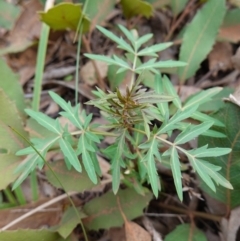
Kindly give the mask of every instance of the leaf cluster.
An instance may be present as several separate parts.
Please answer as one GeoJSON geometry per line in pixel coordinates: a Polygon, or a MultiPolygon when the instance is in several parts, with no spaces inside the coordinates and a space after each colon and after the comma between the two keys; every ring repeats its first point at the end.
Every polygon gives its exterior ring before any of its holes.
{"type": "MultiPolygon", "coordinates": [[[[104,28],[98,27],[101,32],[118,44],[118,47],[126,52],[125,58],[102,56],[90,54],[84,54],[89,58],[106,62],[110,65],[115,65],[119,67],[118,74],[129,69],[132,73],[131,83],[124,92],[118,89],[114,92],[110,91],[106,93],[99,89],[95,93],[98,98],[87,103],[99,108],[109,123],[95,128],[91,127],[92,114],[88,115],[78,105],[73,107],[55,93],[50,92],[51,97],[64,111],[59,113],[68,119],[79,131],[74,133],[70,133],[67,126],[61,126],[58,120],[54,120],[42,113],[26,110],[27,114],[54,134],[52,138],[42,140],[38,139],[32,140],[34,146],[44,158],[52,146],[57,144],[65,157],[65,162],[68,168],[74,167],[78,172],[82,172],[82,164],[92,182],[96,184],[101,173],[96,153],[101,151],[110,160],[113,186],[113,190],[116,194],[122,179],[126,185],[133,187],[140,193],[144,193],[143,184],[147,182],[151,185],[154,195],[158,197],[158,192],[161,188],[157,169],[156,162],[165,162],[171,168],[178,196],[182,201],[183,195],[181,172],[181,163],[180,154],[187,157],[192,167],[209,187],[215,191],[215,184],[221,185],[228,188],[232,188],[231,184],[218,172],[221,168],[206,161],[206,157],[225,155],[230,152],[231,148],[210,148],[206,145],[193,150],[186,150],[183,145],[201,135],[222,138],[226,136],[218,131],[210,130],[211,126],[223,126],[222,122],[198,111],[198,107],[208,101],[222,89],[214,88],[203,91],[191,97],[183,104],[167,76],[162,77],[159,73],[160,67],[178,67],[185,66],[185,63],[177,61],[158,61],[157,58],[151,58],[146,64],[139,61],[139,56],[149,56],[156,57],[158,52],[169,47],[171,43],[157,44],[149,47],[141,48],[153,35],[149,34],[139,37],[135,30],[131,31],[120,25],[119,27],[127,40],[117,36],[104,28]],[[155,75],[154,90],[148,90],[139,84],[144,79],[144,70],[152,71],[155,75]],[[110,136],[115,137],[115,142],[102,151],[98,146],[102,136],[110,136]],[[197,120],[199,124],[190,123],[192,119],[197,120]],[[176,138],[172,138],[173,133],[177,134],[176,138]],[[101,131],[104,127],[108,131],[101,131]],[[162,148],[167,151],[161,152],[162,148]]],[[[43,168],[44,163],[32,146],[19,151],[17,155],[28,155],[18,168],[22,173],[16,182],[14,187],[20,184],[35,167],[43,168]]]]}

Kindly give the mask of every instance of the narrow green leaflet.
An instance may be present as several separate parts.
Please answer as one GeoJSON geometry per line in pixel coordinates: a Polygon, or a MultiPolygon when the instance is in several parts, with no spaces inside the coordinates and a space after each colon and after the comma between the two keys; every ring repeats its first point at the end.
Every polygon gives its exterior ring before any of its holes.
{"type": "Polygon", "coordinates": [[[81,154],[82,158],[83,164],[88,175],[94,184],[96,184],[98,181],[96,174],[95,169],[92,158],[90,154],[90,152],[96,153],[95,152],[94,146],[90,145],[91,142],[85,133],[84,134],[83,133],[79,139],[78,146],[77,154],[81,154]]]}
{"type": "Polygon", "coordinates": [[[150,135],[150,129],[149,124],[151,124],[151,122],[150,121],[144,113],[144,111],[141,111],[143,119],[144,124],[144,128],[148,139],[149,141],[150,135]]]}
{"type": "Polygon", "coordinates": [[[129,65],[127,64],[129,63],[127,63],[122,60],[121,60],[120,64],[117,60],[111,58],[111,57],[104,56],[92,54],[83,54],[90,59],[102,61],[107,63],[107,64],[119,66],[126,69],[126,70],[129,69],[129,70],[131,69],[129,65]]]}
{"type": "Polygon", "coordinates": [[[74,149],[72,147],[69,142],[68,142],[62,138],[59,140],[59,144],[62,151],[65,157],[74,168],[79,172],[83,171],[82,170],[82,168],[79,161],[74,149]]]}
{"type": "Polygon", "coordinates": [[[213,122],[215,126],[218,126],[222,127],[225,125],[222,122],[217,119],[210,116],[206,114],[202,113],[198,111],[196,111],[196,113],[195,111],[191,117],[192,118],[196,120],[198,120],[202,122],[207,121],[211,121],[213,122]]]}
{"type": "Polygon", "coordinates": [[[158,52],[159,52],[164,50],[170,47],[174,43],[170,42],[165,42],[167,43],[162,43],[150,46],[151,47],[147,47],[139,51],[137,55],[140,56],[152,56],[156,57],[159,56],[155,53],[158,52]]]}
{"type": "Polygon", "coordinates": [[[202,9],[200,9],[193,19],[192,22],[188,25],[183,37],[183,39],[180,51],[180,60],[188,63],[188,65],[178,70],[178,74],[180,77],[180,82],[183,83],[187,79],[193,76],[199,68],[200,64],[206,57],[211,50],[217,36],[220,27],[224,18],[226,10],[226,5],[225,0],[210,0],[205,3],[202,9]]]}
{"type": "Polygon", "coordinates": [[[83,129],[82,124],[79,118],[79,112],[78,112],[80,105],[78,105],[74,108],[72,107],[70,101],[68,104],[65,100],[55,93],[51,91],[49,91],[49,93],[52,98],[65,112],[63,113],[64,112],[59,113],[63,116],[67,117],[74,125],[80,129],[83,129]]]}
{"type": "Polygon", "coordinates": [[[125,35],[131,43],[133,47],[135,44],[135,40],[136,42],[135,36],[126,28],[122,25],[119,24],[118,26],[120,29],[125,35]]]}
{"type": "Polygon", "coordinates": [[[170,150],[171,155],[170,156],[170,163],[173,175],[174,181],[178,196],[181,201],[183,200],[183,194],[181,176],[181,167],[177,151],[175,147],[171,147],[170,150]]]}
{"type": "Polygon", "coordinates": [[[57,121],[40,112],[38,112],[28,109],[26,109],[25,112],[34,119],[41,125],[52,132],[56,133],[57,134],[61,135],[61,131],[60,126],[59,126],[57,121]]]}
{"type": "Polygon", "coordinates": [[[118,47],[127,51],[131,53],[134,53],[134,51],[130,45],[124,40],[123,39],[118,37],[114,34],[106,29],[100,26],[97,26],[97,29],[101,32],[107,37],[118,44],[119,45],[118,47]]]}
{"type": "Polygon", "coordinates": [[[199,125],[189,126],[191,127],[186,129],[181,133],[179,134],[175,140],[175,143],[176,145],[183,144],[189,141],[194,139],[196,137],[203,133],[210,128],[213,124],[213,122],[205,122],[199,125]]]}
{"type": "Polygon", "coordinates": [[[141,46],[142,45],[148,41],[153,37],[153,34],[149,33],[151,34],[147,34],[137,39],[134,44],[135,48],[135,51],[139,51],[138,50],[141,46]]]}
{"type": "Polygon", "coordinates": [[[195,95],[194,95],[187,100],[184,105],[183,109],[186,109],[196,105],[200,105],[209,101],[211,98],[212,97],[221,91],[223,89],[220,87],[217,87],[213,88],[206,90],[200,92],[195,95]]]}
{"type": "Polygon", "coordinates": [[[213,148],[208,148],[207,150],[207,144],[204,149],[200,148],[198,148],[194,150],[189,151],[190,154],[198,158],[205,157],[213,157],[222,156],[230,153],[231,151],[231,149],[229,148],[221,148],[217,147],[213,148]]]}
{"type": "Polygon", "coordinates": [[[113,188],[113,192],[116,194],[119,188],[120,182],[120,170],[121,164],[123,161],[122,157],[126,151],[126,147],[125,140],[127,130],[125,129],[124,129],[121,135],[116,139],[115,151],[111,166],[112,172],[112,176],[113,180],[112,182],[113,188]]]}
{"type": "Polygon", "coordinates": [[[158,134],[166,133],[167,131],[171,130],[176,129],[176,128],[175,124],[185,119],[190,117],[194,111],[198,108],[198,105],[194,106],[192,108],[186,109],[182,111],[179,110],[176,114],[172,116],[172,117],[168,122],[164,123],[157,133],[158,134]]]}
{"type": "Polygon", "coordinates": [[[211,189],[212,190],[215,192],[216,190],[216,188],[212,180],[211,179],[203,166],[196,158],[190,155],[188,155],[188,158],[193,168],[198,174],[201,178],[211,189]]]}
{"type": "Polygon", "coordinates": [[[186,66],[186,63],[185,62],[170,60],[166,60],[168,61],[162,61],[151,63],[153,62],[149,61],[143,64],[136,68],[136,71],[143,70],[151,70],[157,68],[170,68],[181,67],[186,66]]]}
{"type": "Polygon", "coordinates": [[[168,94],[169,94],[175,97],[173,100],[174,105],[179,109],[183,108],[182,107],[181,101],[178,94],[177,93],[174,87],[167,76],[165,74],[162,79],[163,85],[163,86],[168,94]]]}
{"type": "MultiPolygon", "coordinates": [[[[164,93],[163,81],[162,77],[158,74],[155,75],[154,85],[156,93],[160,94],[164,93]]],[[[157,106],[159,110],[162,115],[167,121],[169,118],[169,112],[168,103],[164,103],[165,102],[161,103],[157,103],[157,106]]]]}
{"type": "Polygon", "coordinates": [[[155,139],[153,139],[149,141],[149,142],[141,144],[139,147],[141,149],[146,149],[148,150],[146,154],[143,158],[141,162],[145,162],[147,163],[147,167],[148,177],[155,197],[158,197],[158,192],[160,189],[160,184],[159,179],[156,168],[155,161],[155,157],[160,161],[161,159],[160,154],[158,150],[158,141],[155,139]]]}

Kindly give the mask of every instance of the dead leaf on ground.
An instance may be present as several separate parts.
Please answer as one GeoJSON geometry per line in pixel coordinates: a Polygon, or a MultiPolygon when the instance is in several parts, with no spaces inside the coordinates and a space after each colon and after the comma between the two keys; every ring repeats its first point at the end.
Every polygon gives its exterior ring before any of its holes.
{"type": "Polygon", "coordinates": [[[125,229],[126,241],[151,241],[151,237],[149,233],[144,229],[136,223],[134,222],[129,221],[125,222],[125,229]]]}
{"type": "MultiPolygon", "coordinates": [[[[83,81],[87,84],[91,86],[97,84],[97,80],[95,68],[94,67],[92,61],[89,61],[81,68],[80,73],[81,76],[83,81]]],[[[108,67],[108,65],[107,64],[101,61],[98,61],[96,60],[94,61],[98,69],[100,75],[103,80],[107,75],[108,67]]]]}
{"type": "Polygon", "coordinates": [[[240,214],[240,207],[234,208],[231,212],[229,220],[223,218],[221,224],[222,231],[221,240],[223,241],[227,240],[228,241],[234,241],[238,240],[238,231],[240,227],[240,218],[239,220],[240,214]]]}
{"type": "Polygon", "coordinates": [[[230,43],[226,42],[217,42],[214,46],[208,57],[209,63],[209,69],[214,72],[212,74],[213,76],[217,76],[217,75],[220,70],[224,71],[228,70],[232,68],[232,64],[231,60],[232,54],[232,46],[230,43]]]}
{"type": "Polygon", "coordinates": [[[240,47],[239,47],[236,52],[234,56],[233,55],[231,59],[233,67],[238,70],[240,70],[240,47]]]}

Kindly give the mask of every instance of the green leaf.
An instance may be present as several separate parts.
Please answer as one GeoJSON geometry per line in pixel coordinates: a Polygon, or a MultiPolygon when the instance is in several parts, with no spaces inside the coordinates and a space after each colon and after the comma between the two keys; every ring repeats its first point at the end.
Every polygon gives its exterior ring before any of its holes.
{"type": "Polygon", "coordinates": [[[126,0],[121,0],[121,4],[123,9],[123,13],[126,18],[128,19],[135,16],[140,15],[141,15],[147,18],[151,17],[153,14],[153,9],[152,5],[144,1],[138,0],[132,0],[130,1],[126,0]]]}
{"type": "Polygon", "coordinates": [[[157,68],[169,68],[182,67],[186,65],[186,63],[179,61],[170,60],[164,61],[155,62],[155,60],[153,63],[153,60],[151,60],[143,64],[136,68],[136,71],[142,70],[146,70],[150,69],[151,70],[157,68]]]}
{"type": "Polygon", "coordinates": [[[183,37],[183,43],[180,50],[180,60],[189,63],[186,67],[178,70],[178,74],[180,78],[180,82],[184,84],[185,80],[193,76],[199,68],[200,64],[206,57],[211,50],[216,38],[219,29],[223,20],[226,10],[225,0],[210,0],[205,3],[202,9],[199,10],[190,24],[188,25],[183,37]]]}
{"type": "Polygon", "coordinates": [[[126,151],[126,147],[125,140],[127,130],[125,129],[124,129],[121,135],[117,138],[115,142],[117,146],[114,147],[115,151],[114,155],[112,159],[111,170],[112,168],[112,174],[113,182],[112,180],[113,192],[116,194],[118,191],[120,183],[120,168],[123,156],[126,151]]]}
{"type": "Polygon", "coordinates": [[[187,99],[187,100],[184,105],[183,109],[186,109],[196,105],[200,105],[209,101],[215,95],[221,91],[223,89],[220,87],[214,87],[216,88],[211,88],[207,90],[201,91],[187,99]]]}
{"type": "Polygon", "coordinates": [[[61,129],[60,131],[57,124],[57,120],[55,120],[40,112],[37,112],[30,109],[26,109],[25,112],[35,120],[41,125],[52,132],[57,133],[55,134],[61,135],[61,129]]]}
{"type": "Polygon", "coordinates": [[[40,241],[44,240],[51,241],[55,241],[59,239],[60,237],[57,233],[50,231],[46,229],[41,229],[33,230],[29,229],[23,230],[19,229],[17,230],[13,230],[1,231],[0,234],[0,240],[5,241],[9,240],[14,241],[24,241],[29,240],[40,241]]]}
{"type": "Polygon", "coordinates": [[[204,233],[195,226],[193,227],[189,224],[180,224],[171,232],[165,237],[164,241],[176,241],[176,240],[180,241],[184,241],[189,240],[190,235],[192,240],[193,241],[207,241],[207,239],[204,233]]]}
{"type": "Polygon", "coordinates": [[[148,177],[155,197],[158,197],[158,192],[160,189],[160,184],[159,179],[156,168],[155,161],[155,157],[158,158],[159,162],[161,159],[160,154],[158,150],[158,143],[156,139],[153,139],[148,142],[142,144],[138,147],[142,149],[147,149],[147,153],[146,154],[141,161],[142,162],[147,162],[147,167],[148,177]]]}
{"type": "Polygon", "coordinates": [[[183,200],[183,194],[181,176],[181,168],[179,159],[177,151],[175,147],[171,147],[173,148],[170,148],[171,155],[170,156],[170,162],[173,175],[174,181],[178,196],[181,201],[183,200]]]}
{"type": "Polygon", "coordinates": [[[201,157],[215,157],[222,156],[228,154],[232,151],[230,148],[224,148],[214,147],[216,148],[211,148],[205,149],[203,150],[199,148],[194,150],[191,150],[190,153],[196,157],[200,158],[201,157]]]}
{"type": "Polygon", "coordinates": [[[83,211],[89,216],[83,220],[84,225],[89,229],[97,230],[102,229],[108,229],[111,227],[121,227],[124,222],[121,212],[123,212],[127,219],[131,220],[140,216],[143,215],[143,209],[147,206],[149,202],[152,198],[152,193],[146,190],[144,196],[137,194],[134,189],[128,188],[124,190],[119,190],[117,194],[115,195],[111,192],[104,194],[100,197],[94,199],[89,202],[85,205],[84,204],[83,211]]]}
{"type": "MultiPolygon", "coordinates": [[[[218,120],[206,114],[202,113],[198,111],[196,111],[196,113],[195,111],[191,117],[192,118],[196,120],[198,120],[202,122],[209,121],[213,122],[213,125],[222,127],[223,125],[224,127],[224,124],[218,120]]],[[[198,109],[199,111],[199,108],[198,109]]]]}
{"type": "Polygon", "coordinates": [[[130,42],[131,42],[132,46],[136,45],[135,44],[135,40],[136,42],[135,36],[131,33],[133,32],[131,32],[126,28],[122,25],[119,24],[118,26],[120,29],[125,35],[130,42]]]}
{"type": "Polygon", "coordinates": [[[49,93],[52,98],[65,112],[64,113],[62,112],[60,113],[61,115],[66,117],[67,118],[77,127],[82,130],[83,128],[82,124],[79,118],[79,105],[78,105],[74,108],[72,107],[70,101],[68,104],[65,100],[55,93],[51,91],[49,91],[49,93]]]}
{"type": "Polygon", "coordinates": [[[130,70],[131,69],[129,65],[127,64],[129,63],[127,63],[122,60],[121,61],[120,63],[114,59],[111,58],[106,56],[91,54],[83,54],[90,59],[102,61],[108,63],[106,64],[115,65],[121,67],[127,70],[128,69],[130,70]]]}
{"type": "Polygon", "coordinates": [[[135,51],[139,51],[138,50],[142,45],[150,40],[153,36],[153,35],[154,34],[151,33],[147,34],[139,38],[135,41],[135,47],[136,47],[135,51]]]}
{"type": "MultiPolygon", "coordinates": [[[[92,188],[94,185],[90,179],[89,178],[87,174],[84,169],[81,173],[78,172],[74,169],[69,170],[66,166],[64,162],[65,161],[59,160],[54,162],[49,162],[49,164],[56,175],[60,181],[64,188],[64,191],[67,192],[72,191],[83,192],[92,188]]],[[[53,174],[51,170],[46,165],[46,171],[45,169],[47,179],[54,187],[58,188],[62,188],[62,187],[59,182],[53,174]]]]}
{"type": "Polygon", "coordinates": [[[181,12],[182,12],[182,11],[186,5],[188,1],[189,0],[171,0],[171,6],[173,13],[175,17],[181,12]]]}
{"type": "Polygon", "coordinates": [[[164,88],[166,89],[167,93],[175,97],[173,100],[174,105],[179,109],[183,108],[182,107],[181,101],[178,94],[177,93],[173,85],[170,81],[168,77],[165,75],[164,75],[162,80],[164,88]]]}
{"type": "Polygon", "coordinates": [[[64,156],[75,169],[76,170],[79,172],[82,172],[82,168],[77,156],[75,152],[75,151],[70,144],[71,143],[69,143],[62,138],[59,140],[59,144],[62,151],[64,155],[64,156]]]}
{"type": "MultiPolygon", "coordinates": [[[[240,185],[239,181],[240,165],[239,157],[240,143],[240,110],[238,106],[233,104],[229,102],[226,102],[224,107],[212,117],[216,118],[225,124],[225,127],[218,127],[214,126],[212,129],[223,133],[228,137],[223,139],[215,138],[200,136],[198,145],[201,146],[208,144],[210,148],[230,148],[233,150],[228,154],[223,156],[211,157],[204,157],[204,160],[214,165],[219,166],[222,168],[219,173],[232,184],[234,190],[227,189],[221,186],[217,186],[216,192],[212,192],[202,181],[201,186],[211,197],[222,202],[227,207],[233,208],[239,206],[240,202],[240,197],[239,193],[240,185]]],[[[217,181],[222,185],[219,180],[217,181]]]]}
{"type": "Polygon", "coordinates": [[[178,135],[174,142],[176,145],[183,144],[189,141],[194,139],[196,137],[203,133],[210,128],[213,124],[213,122],[205,122],[199,125],[190,126],[190,128],[185,129],[183,132],[178,135]]]}
{"type": "Polygon", "coordinates": [[[53,29],[56,30],[62,30],[71,29],[76,31],[77,30],[80,19],[82,19],[83,29],[84,33],[88,31],[90,26],[90,22],[89,20],[82,12],[81,4],[65,3],[60,3],[51,8],[46,12],[39,12],[40,17],[42,21],[48,25],[53,29]]]}
{"type": "Polygon", "coordinates": [[[190,117],[191,116],[193,112],[195,112],[198,107],[198,105],[196,105],[189,108],[188,108],[182,111],[180,110],[178,110],[178,112],[172,116],[170,120],[162,125],[157,133],[158,134],[166,133],[167,131],[171,130],[176,129],[177,125],[176,127],[175,124],[185,119],[190,117]]]}
{"type": "Polygon", "coordinates": [[[170,47],[174,43],[170,42],[165,42],[167,43],[162,43],[150,46],[151,47],[147,47],[141,50],[136,54],[139,56],[154,56],[156,57],[159,56],[154,53],[162,51],[170,47]]]}
{"type": "MultiPolygon", "coordinates": [[[[21,116],[19,116],[20,115],[16,113],[16,117],[20,122],[20,117],[24,119],[26,115],[24,111],[25,107],[25,102],[23,90],[19,80],[19,76],[14,73],[7,64],[1,57],[0,60],[0,73],[1,79],[0,84],[0,88],[8,98],[12,101],[11,105],[16,105],[17,109],[19,112],[21,116]]],[[[3,103],[1,106],[1,111],[2,111],[4,107],[3,103]]],[[[2,10],[1,6],[0,8],[0,12],[2,10]]],[[[4,1],[0,1],[1,3],[4,1]]],[[[1,13],[0,16],[2,16],[1,13]]],[[[6,107],[8,106],[7,104],[6,107]]]]}
{"type": "Polygon", "coordinates": [[[114,34],[108,30],[100,26],[97,26],[97,29],[101,32],[107,37],[118,44],[118,47],[127,51],[131,53],[134,53],[134,51],[130,45],[124,40],[123,39],[118,37],[114,34]]]}
{"type": "Polygon", "coordinates": [[[89,177],[95,185],[96,183],[97,185],[98,179],[96,175],[95,169],[92,158],[90,154],[90,152],[95,152],[95,150],[91,144],[90,146],[91,140],[89,141],[87,136],[86,134],[82,134],[79,140],[78,145],[78,153],[81,154],[83,162],[84,167],[89,177]]]}
{"type": "Polygon", "coordinates": [[[13,28],[15,22],[18,18],[20,14],[21,10],[19,6],[9,2],[3,1],[1,1],[0,4],[0,27],[5,29],[10,30],[13,28]]]}
{"type": "MultiPolygon", "coordinates": [[[[60,222],[57,226],[51,228],[53,229],[53,230],[58,232],[64,239],[65,240],[73,231],[76,227],[81,222],[78,216],[77,214],[76,216],[76,211],[73,207],[69,207],[63,214],[60,222]]],[[[78,211],[79,215],[81,218],[81,219],[86,217],[86,216],[82,211],[78,211]]],[[[58,241],[57,239],[56,241],[58,241]]]]}

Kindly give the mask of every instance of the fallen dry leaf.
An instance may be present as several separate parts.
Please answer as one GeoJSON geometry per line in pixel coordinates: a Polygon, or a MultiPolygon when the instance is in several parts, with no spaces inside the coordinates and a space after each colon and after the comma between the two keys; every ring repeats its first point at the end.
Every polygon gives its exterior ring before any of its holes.
{"type": "Polygon", "coordinates": [[[232,68],[232,64],[231,60],[232,54],[232,46],[230,43],[226,42],[217,42],[214,46],[208,57],[209,63],[209,69],[214,72],[212,74],[213,76],[217,76],[219,70],[225,71],[228,70],[232,68]]]}
{"type": "Polygon", "coordinates": [[[129,221],[125,222],[125,229],[126,241],[151,241],[151,237],[149,233],[144,229],[136,223],[134,222],[129,221]]]}
{"type": "MultiPolygon", "coordinates": [[[[94,66],[93,65],[92,61],[89,61],[81,68],[80,73],[81,76],[83,81],[87,84],[91,86],[97,84],[97,79],[94,66]]],[[[95,63],[98,68],[99,73],[102,79],[103,79],[107,76],[108,66],[107,64],[101,61],[99,61],[95,60],[95,63]]]]}
{"type": "Polygon", "coordinates": [[[229,26],[223,27],[221,28],[219,32],[219,36],[217,36],[221,39],[223,39],[231,42],[236,43],[240,41],[240,24],[238,24],[236,25],[229,26]]]}

